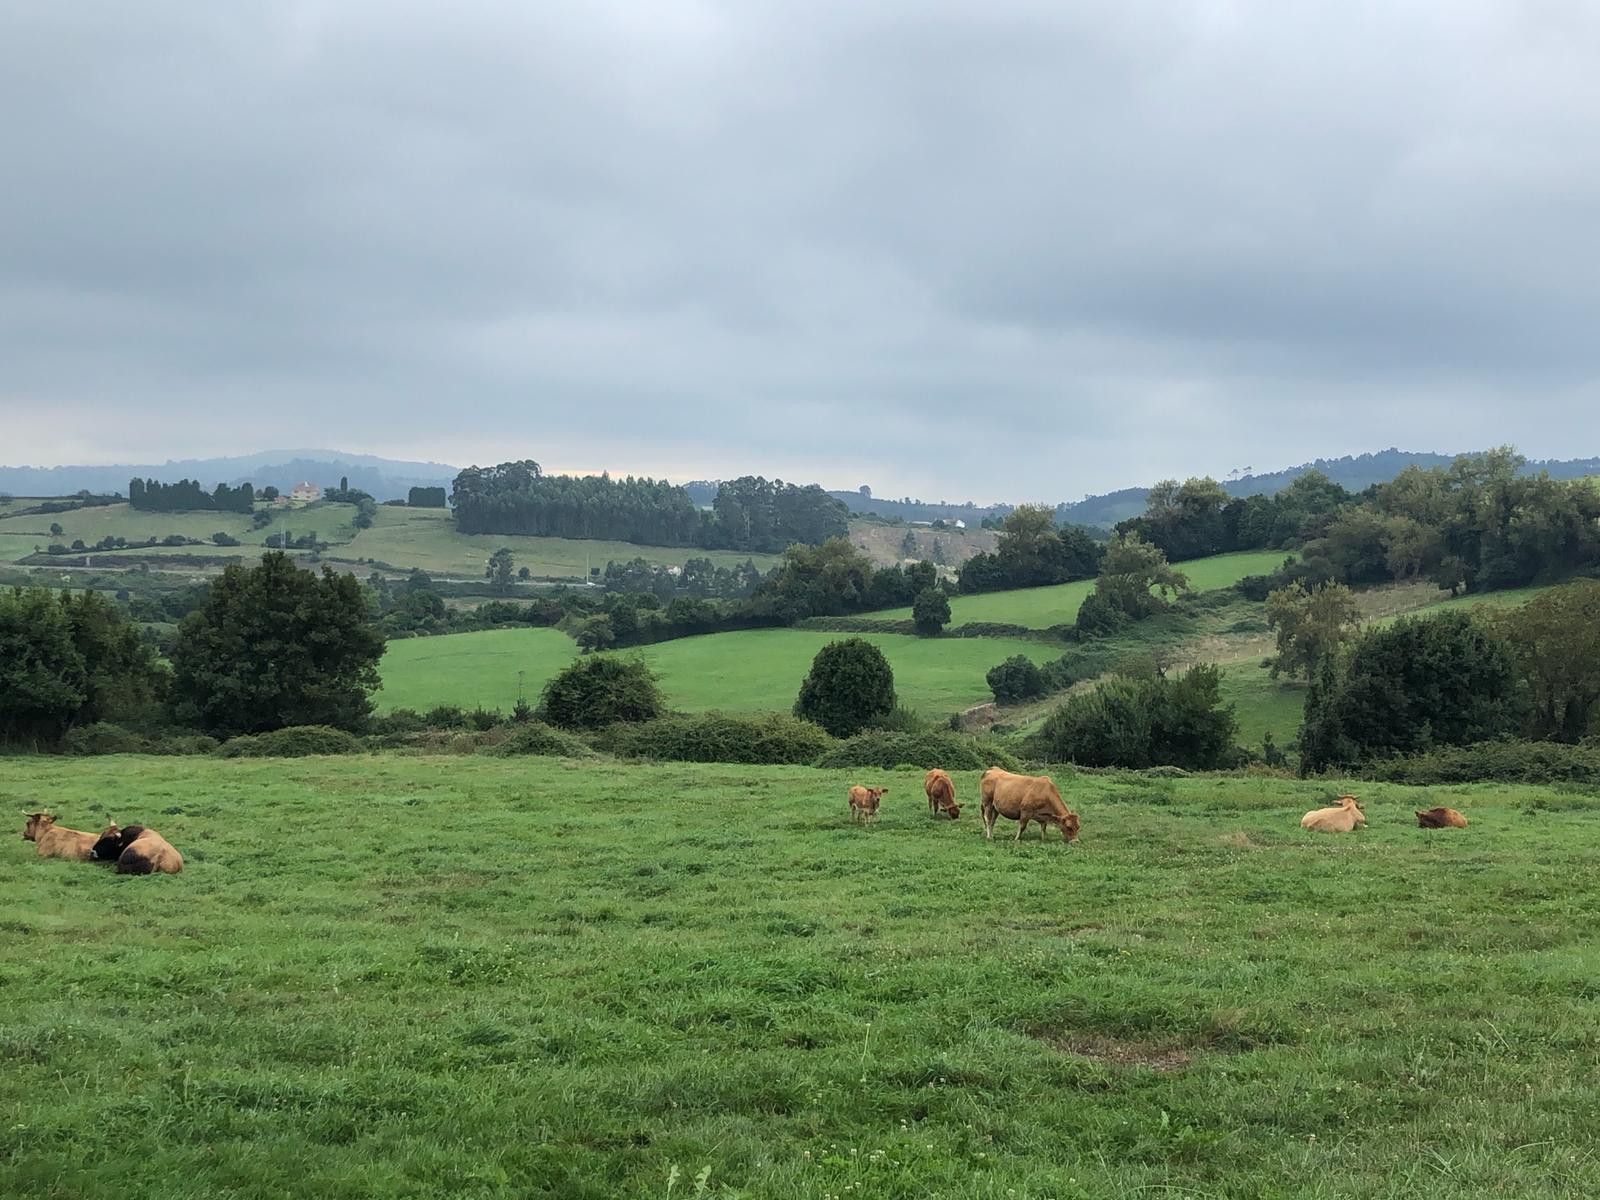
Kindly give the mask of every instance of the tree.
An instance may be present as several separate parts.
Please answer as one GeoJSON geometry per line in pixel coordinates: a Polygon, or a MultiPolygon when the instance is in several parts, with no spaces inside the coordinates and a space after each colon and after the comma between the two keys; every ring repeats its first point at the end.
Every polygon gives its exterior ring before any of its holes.
{"type": "Polygon", "coordinates": [[[888,715],[896,704],[892,669],[878,647],[860,638],[851,638],[827,644],[818,652],[802,685],[793,710],[795,715],[820,725],[835,737],[849,737],[888,715]]]}
{"type": "Polygon", "coordinates": [[[406,504],[410,507],[447,508],[446,490],[442,487],[414,487],[409,488],[406,504]]]}
{"type": "Polygon", "coordinates": [[[1139,620],[1166,609],[1168,595],[1188,590],[1187,577],[1170,566],[1160,549],[1144,541],[1137,534],[1125,533],[1117,536],[1105,549],[1095,591],[1081,606],[1076,619],[1077,628],[1085,634],[1100,634],[1112,630],[1125,619],[1139,620]]]}
{"type": "Polygon", "coordinates": [[[950,622],[951,614],[949,602],[945,592],[938,587],[928,587],[917,593],[913,603],[913,622],[918,633],[927,636],[937,635],[950,622]]]}
{"type": "Polygon", "coordinates": [[[517,569],[517,578],[521,581],[528,581],[531,577],[531,571],[529,567],[525,565],[517,569]]]}
{"type": "Polygon", "coordinates": [[[49,531],[52,536],[59,537],[63,535],[63,526],[58,522],[52,522],[49,527],[49,531]]]}
{"type": "Polygon", "coordinates": [[[1221,700],[1219,671],[1215,666],[1199,665],[1177,680],[1156,674],[1146,678],[1114,678],[1085,693],[1071,697],[1051,714],[1034,740],[1034,748],[1047,759],[1084,765],[1135,768],[1169,765],[1200,771],[1233,766],[1242,756],[1233,741],[1238,731],[1233,708],[1221,700]]]}
{"type": "Polygon", "coordinates": [[[511,552],[508,548],[502,547],[493,553],[487,562],[484,574],[490,581],[494,591],[503,593],[511,590],[514,577],[514,566],[511,552]]]}
{"type": "Polygon", "coordinates": [[[280,496],[280,491],[276,486],[268,485],[261,491],[261,499],[268,502],[276,501],[280,496]]]}
{"type": "Polygon", "coordinates": [[[1353,632],[1359,620],[1359,613],[1352,591],[1342,583],[1325,582],[1309,590],[1303,584],[1297,583],[1270,591],[1265,603],[1268,626],[1277,630],[1277,654],[1270,669],[1273,679],[1285,672],[1292,677],[1303,673],[1308,679],[1322,658],[1337,651],[1353,632]]]}
{"type": "Polygon", "coordinates": [[[1529,733],[1535,737],[1575,743],[1589,733],[1600,733],[1600,581],[1581,580],[1543,592],[1528,603],[1501,616],[1495,624],[1510,645],[1530,691],[1529,733]]]}
{"type": "Polygon", "coordinates": [[[911,530],[907,530],[901,542],[900,551],[902,558],[912,558],[916,556],[918,549],[918,543],[915,535],[911,530]]]}
{"type": "Polygon", "coordinates": [[[539,715],[551,724],[570,729],[594,729],[616,723],[653,720],[662,715],[665,708],[655,677],[642,660],[610,654],[594,654],[577,660],[553,677],[542,692],[539,715]]]}
{"type": "Polygon", "coordinates": [[[381,686],[376,667],[385,647],[383,636],[369,624],[360,583],[353,577],[324,568],[321,577],[297,567],[284,552],[267,552],[255,568],[233,563],[212,583],[201,606],[182,620],[172,651],[174,711],[179,720],[221,737],[272,730],[289,725],[322,724],[357,729],[371,712],[370,692],[381,686]]]}
{"type": "Polygon", "coordinates": [[[1019,654],[1011,657],[987,672],[986,679],[997,703],[1013,703],[1042,696],[1047,690],[1045,678],[1039,666],[1026,656],[1019,654]]]}

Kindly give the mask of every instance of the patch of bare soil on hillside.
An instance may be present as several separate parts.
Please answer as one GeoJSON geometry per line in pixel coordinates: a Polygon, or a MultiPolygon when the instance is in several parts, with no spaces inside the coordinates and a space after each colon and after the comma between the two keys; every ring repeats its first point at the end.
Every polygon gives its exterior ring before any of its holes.
{"type": "Polygon", "coordinates": [[[1065,1034],[1058,1035],[1035,1033],[1034,1037],[1060,1052],[1117,1066],[1142,1068],[1164,1073],[1178,1072],[1191,1064],[1192,1054],[1188,1048],[1170,1043],[1117,1039],[1100,1036],[1065,1034]]]}

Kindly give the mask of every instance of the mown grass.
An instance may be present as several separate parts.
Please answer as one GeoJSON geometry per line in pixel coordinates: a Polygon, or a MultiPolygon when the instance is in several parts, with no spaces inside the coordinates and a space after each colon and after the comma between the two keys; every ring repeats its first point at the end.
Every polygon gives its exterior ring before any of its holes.
{"type": "MultiPolygon", "coordinates": [[[[681,639],[624,652],[641,656],[658,674],[669,705],[689,711],[719,709],[732,712],[789,711],[816,653],[827,643],[858,635],[882,648],[895,674],[896,690],[903,703],[934,719],[989,699],[986,671],[1010,655],[1022,653],[1042,662],[1058,655],[1053,646],[1016,639],[929,639],[889,634],[854,635],[785,629],[739,631],[681,639]]],[[[516,699],[517,672],[522,670],[525,693],[534,698],[551,676],[578,655],[576,645],[565,635],[547,628],[488,631],[391,642],[380,668],[385,687],[377,694],[380,708],[427,708],[440,703],[508,709],[516,699]]]]}
{"type": "Polygon", "coordinates": [[[0,876],[0,1194],[9,1197],[656,1197],[685,1195],[704,1168],[710,1195],[747,1198],[840,1197],[1581,1197],[1600,1193],[1595,1107],[1600,1098],[1599,799],[1539,789],[1361,787],[1371,827],[1345,839],[1302,834],[1296,818],[1332,788],[1277,780],[1081,776],[1063,782],[1085,825],[1079,844],[984,842],[977,821],[929,821],[915,774],[880,774],[891,789],[875,829],[851,826],[842,792],[855,775],[788,768],[577,766],[546,760],[367,757],[345,760],[0,759],[0,794],[49,802],[71,823],[147,819],[189,857],[181,877],[122,878],[94,865],[39,861],[15,838],[0,876]],[[1410,810],[1445,803],[1470,815],[1467,832],[1417,831],[1410,810]]]}
{"type": "MultiPolygon", "coordinates": [[[[1085,597],[1094,589],[1093,580],[1084,580],[1060,585],[957,597],[951,600],[952,624],[999,622],[1037,629],[1073,622],[1085,597]]],[[[1231,553],[1176,565],[1187,576],[1194,591],[1207,591],[1229,586],[1248,575],[1267,574],[1281,565],[1286,556],[1284,551],[1231,553]]],[[[909,619],[912,615],[910,607],[871,614],[882,619],[909,619]]]]}

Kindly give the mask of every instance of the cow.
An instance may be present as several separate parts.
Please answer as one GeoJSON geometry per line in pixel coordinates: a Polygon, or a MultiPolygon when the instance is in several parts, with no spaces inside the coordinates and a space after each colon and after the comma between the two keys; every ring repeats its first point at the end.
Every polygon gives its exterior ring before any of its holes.
{"type": "Polygon", "coordinates": [[[1320,832],[1339,833],[1350,833],[1358,826],[1366,826],[1365,816],[1355,796],[1344,795],[1339,798],[1338,805],[1309,811],[1302,818],[1300,824],[1303,829],[1320,832]]]}
{"type": "Polygon", "coordinates": [[[986,838],[992,840],[996,816],[1003,815],[1019,822],[1014,841],[1018,843],[1030,819],[1039,823],[1043,842],[1049,825],[1056,825],[1062,832],[1064,844],[1076,841],[1079,834],[1079,817],[1065,806],[1055,785],[1048,776],[1029,776],[1014,774],[997,767],[985,771],[980,783],[980,798],[986,838]]]}
{"type": "Polygon", "coordinates": [[[960,805],[956,803],[953,783],[948,773],[941,769],[934,768],[926,773],[924,781],[925,791],[928,799],[930,814],[936,817],[940,811],[947,813],[952,820],[959,817],[960,805]]]}
{"type": "Polygon", "coordinates": [[[95,834],[55,826],[55,817],[47,811],[23,814],[27,819],[22,838],[36,843],[37,855],[42,858],[55,857],[79,861],[88,861],[92,856],[92,849],[96,841],[95,834]]]}
{"type": "Polygon", "coordinates": [[[1436,807],[1429,810],[1415,812],[1419,827],[1432,829],[1445,828],[1466,828],[1468,823],[1466,818],[1456,810],[1446,807],[1436,807]]]}
{"type": "Polygon", "coordinates": [[[131,825],[119,830],[113,825],[94,843],[93,854],[96,859],[116,862],[118,874],[180,873],[184,861],[178,851],[156,831],[137,825],[131,825]]]}
{"type": "Polygon", "coordinates": [[[848,802],[854,819],[859,819],[869,825],[874,821],[879,804],[879,798],[889,790],[885,788],[868,788],[853,784],[848,790],[848,802]]]}

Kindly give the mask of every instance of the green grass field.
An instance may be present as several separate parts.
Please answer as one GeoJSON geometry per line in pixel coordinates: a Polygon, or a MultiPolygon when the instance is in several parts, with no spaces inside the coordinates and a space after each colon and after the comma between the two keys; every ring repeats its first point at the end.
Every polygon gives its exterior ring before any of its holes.
{"type": "Polygon", "coordinates": [[[1222,667],[1221,692],[1225,702],[1233,704],[1239,727],[1238,743],[1259,752],[1264,735],[1270,731],[1279,749],[1286,749],[1298,735],[1304,709],[1305,683],[1284,678],[1274,681],[1258,660],[1228,663],[1222,667]]]}
{"type": "MultiPolygon", "coordinates": [[[[579,653],[574,642],[564,634],[548,629],[513,629],[392,641],[380,666],[385,688],[377,694],[380,707],[425,709],[443,703],[510,710],[517,696],[517,671],[524,672],[524,691],[535,700],[545,681],[579,653]]],[[[641,655],[659,675],[669,705],[690,711],[789,711],[817,650],[848,635],[785,629],[739,631],[677,640],[624,652],[641,655]]],[[[989,699],[985,672],[1009,656],[1021,653],[1043,662],[1055,655],[1051,647],[1015,639],[921,639],[909,635],[860,635],[882,648],[895,673],[896,687],[902,702],[933,719],[989,699]]]]}
{"type": "MultiPolygon", "coordinates": [[[[1085,580],[1060,585],[958,597],[951,600],[952,624],[999,622],[1037,629],[1073,622],[1084,599],[1093,589],[1093,581],[1085,580]]],[[[1206,591],[1229,586],[1248,575],[1267,574],[1281,565],[1286,555],[1281,550],[1223,555],[1176,565],[1189,577],[1191,587],[1197,591],[1206,591]]],[[[871,614],[884,619],[911,619],[911,608],[905,608],[871,614]]]]}
{"type": "Polygon", "coordinates": [[[1084,776],[1062,782],[1084,825],[1079,844],[985,842],[971,811],[956,823],[928,819],[917,776],[718,766],[621,767],[535,759],[363,757],[345,760],[0,759],[0,792],[17,808],[48,801],[68,824],[148,820],[189,859],[180,877],[119,877],[98,865],[38,860],[13,836],[0,875],[0,1194],[9,1198],[314,1197],[608,1200],[688,1196],[704,1170],[707,1195],[754,1200],[836,1197],[916,1198],[1285,1197],[1326,1200],[1600,1195],[1600,880],[1599,799],[1541,789],[1361,787],[1371,827],[1343,838],[1301,833],[1296,819],[1335,787],[1265,779],[1084,776]],[[877,827],[852,827],[842,792],[856,778],[890,786],[877,827]],[[1468,831],[1419,832],[1410,810],[1439,802],[1467,812],[1468,831]]]}

